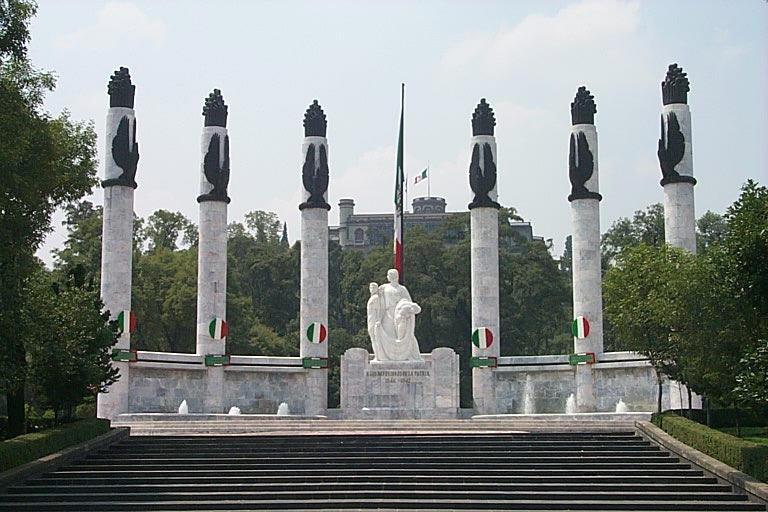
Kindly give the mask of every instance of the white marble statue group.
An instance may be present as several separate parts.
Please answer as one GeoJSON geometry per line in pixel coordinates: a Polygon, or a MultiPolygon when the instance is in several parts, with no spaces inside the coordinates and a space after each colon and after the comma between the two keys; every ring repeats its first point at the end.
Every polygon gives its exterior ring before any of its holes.
{"type": "Polygon", "coordinates": [[[414,333],[415,329],[415,315],[421,312],[420,306],[413,301],[407,288],[399,283],[399,275],[397,269],[390,269],[387,273],[388,283],[380,286],[376,283],[369,283],[370,297],[367,304],[367,321],[368,331],[373,347],[375,361],[422,361],[417,340],[414,333]]]}

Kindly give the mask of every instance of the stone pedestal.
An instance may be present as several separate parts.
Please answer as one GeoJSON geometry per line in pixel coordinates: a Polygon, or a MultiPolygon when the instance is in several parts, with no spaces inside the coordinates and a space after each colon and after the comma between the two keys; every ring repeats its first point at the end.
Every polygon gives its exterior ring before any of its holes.
{"type": "Polygon", "coordinates": [[[227,240],[227,203],[219,201],[205,201],[200,203],[198,259],[197,334],[196,353],[200,355],[225,353],[225,339],[214,339],[210,334],[210,322],[215,318],[226,319],[226,298],[227,240]]]}
{"type": "MultiPolygon", "coordinates": [[[[472,357],[493,358],[499,359],[500,353],[499,273],[498,226],[498,212],[497,208],[479,207],[471,210],[471,294],[472,330],[474,335],[475,331],[485,328],[491,337],[490,345],[472,343],[472,357]]],[[[478,414],[496,414],[495,381],[492,367],[480,367],[472,369],[473,409],[478,414]]]]}
{"type": "Polygon", "coordinates": [[[423,361],[401,362],[375,362],[366,350],[361,348],[349,348],[341,358],[341,408],[343,417],[353,419],[414,419],[457,418],[459,408],[459,357],[451,348],[440,347],[427,354],[422,354],[423,361]]]}
{"type": "MultiPolygon", "coordinates": [[[[112,320],[116,319],[119,313],[131,310],[133,215],[134,188],[117,185],[104,188],[101,283],[101,297],[112,320]]],[[[97,414],[99,418],[111,419],[120,414],[128,412],[129,388],[129,362],[112,362],[120,374],[119,380],[110,386],[107,393],[99,393],[97,401],[97,414]]],[[[130,350],[130,333],[127,329],[120,335],[114,349],[130,350]]]]}

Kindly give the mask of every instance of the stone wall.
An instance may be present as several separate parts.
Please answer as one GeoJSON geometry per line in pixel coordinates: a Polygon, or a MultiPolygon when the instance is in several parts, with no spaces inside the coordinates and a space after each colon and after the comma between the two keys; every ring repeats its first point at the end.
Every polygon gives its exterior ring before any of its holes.
{"type": "Polygon", "coordinates": [[[129,413],[175,413],[180,403],[186,399],[190,413],[226,413],[233,406],[238,406],[243,414],[275,414],[280,403],[286,401],[292,414],[316,414],[318,402],[325,399],[311,383],[312,372],[321,372],[326,370],[311,370],[302,368],[300,358],[282,358],[232,356],[231,365],[223,367],[224,378],[221,386],[212,378],[214,371],[222,368],[204,366],[202,357],[192,354],[179,354],[138,352],[139,361],[131,363],[129,403],[129,413]],[[221,397],[214,397],[215,410],[206,410],[206,396],[209,404],[216,393],[221,397]]]}
{"type": "MultiPolygon", "coordinates": [[[[564,413],[569,395],[576,392],[575,367],[568,364],[566,355],[547,356],[503,357],[499,359],[499,367],[494,369],[496,410],[500,414],[522,414],[525,410],[525,395],[530,394],[532,413],[564,413]]],[[[597,400],[597,412],[614,412],[617,401],[622,400],[630,411],[655,411],[657,406],[657,383],[655,371],[647,360],[640,355],[628,352],[603,353],[593,367],[595,378],[595,396],[597,400]]],[[[677,383],[664,380],[663,389],[663,408],[678,407],[680,391],[677,383]]],[[[700,408],[700,401],[694,396],[693,407],[700,408]]],[[[687,393],[683,391],[683,405],[687,407],[687,393]]]]}

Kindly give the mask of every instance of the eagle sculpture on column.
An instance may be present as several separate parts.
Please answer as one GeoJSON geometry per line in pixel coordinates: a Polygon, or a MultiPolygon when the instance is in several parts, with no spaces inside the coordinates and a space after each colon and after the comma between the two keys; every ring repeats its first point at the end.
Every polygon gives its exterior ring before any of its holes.
{"type": "Polygon", "coordinates": [[[227,194],[227,189],[230,176],[229,139],[228,134],[224,138],[224,154],[223,163],[220,164],[221,160],[220,149],[220,138],[219,134],[212,134],[204,160],[204,174],[207,180],[213,187],[211,191],[206,195],[209,200],[219,200],[229,202],[227,194]]]}
{"type": "Polygon", "coordinates": [[[135,180],[139,155],[138,144],[136,140],[136,121],[134,118],[132,132],[133,145],[130,144],[129,131],[129,120],[127,116],[123,116],[118,124],[118,128],[112,142],[112,157],[117,166],[123,170],[122,174],[116,179],[118,183],[135,188],[137,187],[135,180]]]}

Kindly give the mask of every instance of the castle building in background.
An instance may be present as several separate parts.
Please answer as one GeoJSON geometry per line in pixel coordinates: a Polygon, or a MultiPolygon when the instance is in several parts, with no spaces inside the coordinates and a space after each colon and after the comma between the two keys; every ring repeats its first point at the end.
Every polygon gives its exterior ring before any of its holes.
{"type": "MultiPolygon", "coordinates": [[[[329,240],[338,242],[342,248],[359,250],[367,252],[373,248],[383,246],[392,246],[393,213],[355,213],[354,199],[344,198],[339,200],[339,226],[329,226],[329,240]]],[[[436,231],[446,220],[465,212],[446,212],[447,203],[443,197],[415,197],[412,202],[412,212],[405,212],[405,223],[406,231],[417,226],[428,232],[436,231]]],[[[544,237],[534,236],[531,222],[512,221],[510,225],[515,236],[499,241],[512,249],[524,242],[538,241],[544,243],[544,237]]],[[[469,237],[468,218],[466,226],[458,226],[445,232],[444,240],[445,244],[453,244],[469,237]]]]}

